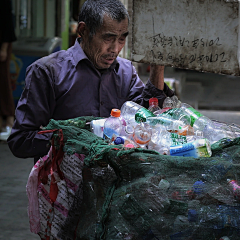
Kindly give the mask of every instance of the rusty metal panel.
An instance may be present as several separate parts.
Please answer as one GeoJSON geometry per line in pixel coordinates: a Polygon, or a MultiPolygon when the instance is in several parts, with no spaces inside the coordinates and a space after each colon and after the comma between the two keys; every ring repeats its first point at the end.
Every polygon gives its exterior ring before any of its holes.
{"type": "Polygon", "coordinates": [[[216,0],[133,0],[133,19],[132,23],[133,31],[131,60],[137,62],[154,63],[178,68],[189,69],[200,71],[240,76],[239,65],[239,5],[238,1],[216,0]]]}

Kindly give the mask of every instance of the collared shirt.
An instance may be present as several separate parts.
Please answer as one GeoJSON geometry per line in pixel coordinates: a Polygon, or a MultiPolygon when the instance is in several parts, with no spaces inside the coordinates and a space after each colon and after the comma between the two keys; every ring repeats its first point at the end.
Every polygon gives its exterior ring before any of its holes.
{"type": "Polygon", "coordinates": [[[63,50],[42,58],[38,60],[28,67],[26,71],[25,88],[18,103],[15,114],[16,119],[10,136],[8,140],[9,147],[14,155],[21,158],[32,157],[38,158],[46,154],[49,148],[47,144],[51,138],[52,134],[37,134],[40,130],[40,126],[46,126],[50,119],[60,120],[64,120],[81,116],[92,116],[109,117],[112,108],[116,108],[120,109],[123,103],[127,101],[134,101],[148,108],[148,100],[152,97],[157,97],[161,105],[166,97],[175,94],[165,85],[163,92],[155,87],[149,80],[145,87],[137,74],[136,70],[130,61],[119,57],[109,68],[100,73],[86,56],[79,43],[79,39],[77,39],[74,46],[67,50],[63,50]]]}

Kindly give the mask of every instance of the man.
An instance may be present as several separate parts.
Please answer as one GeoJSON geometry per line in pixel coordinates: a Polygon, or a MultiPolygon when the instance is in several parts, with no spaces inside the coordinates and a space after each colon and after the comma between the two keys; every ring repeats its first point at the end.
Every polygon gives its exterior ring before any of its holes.
{"type": "Polygon", "coordinates": [[[152,66],[150,74],[150,79],[145,87],[139,78],[131,62],[117,56],[125,44],[128,33],[129,16],[123,4],[117,0],[87,0],[84,4],[79,15],[79,19],[78,32],[81,37],[77,39],[74,46],[65,51],[60,51],[36,61],[26,70],[25,88],[19,101],[16,111],[16,118],[11,135],[8,139],[9,146],[14,155],[21,158],[32,157],[36,160],[47,153],[49,149],[49,141],[52,137],[52,133],[42,135],[38,134],[41,126],[46,126],[50,119],[63,120],[83,116],[94,116],[109,117],[112,108],[120,108],[125,101],[132,100],[148,108],[148,99],[154,96],[158,98],[161,106],[165,97],[175,95],[164,83],[164,66],[152,66]]]}

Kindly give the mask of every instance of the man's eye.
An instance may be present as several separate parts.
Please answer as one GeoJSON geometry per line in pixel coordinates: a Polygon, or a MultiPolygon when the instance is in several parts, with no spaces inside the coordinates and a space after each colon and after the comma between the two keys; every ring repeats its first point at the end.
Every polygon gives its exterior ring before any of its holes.
{"type": "Polygon", "coordinates": [[[105,35],[104,40],[109,42],[113,40],[113,37],[111,36],[106,36],[105,35]]]}
{"type": "Polygon", "coordinates": [[[119,38],[119,42],[121,43],[125,42],[125,39],[127,38],[123,37],[121,38],[119,38]]]}

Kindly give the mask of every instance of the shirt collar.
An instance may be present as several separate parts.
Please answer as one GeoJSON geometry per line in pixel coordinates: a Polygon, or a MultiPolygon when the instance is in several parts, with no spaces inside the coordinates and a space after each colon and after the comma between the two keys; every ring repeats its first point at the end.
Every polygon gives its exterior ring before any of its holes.
{"type": "MultiPolygon", "coordinates": [[[[71,49],[72,49],[72,55],[74,60],[74,64],[76,67],[78,63],[82,60],[87,59],[89,61],[90,61],[84,52],[80,44],[81,38],[77,38],[74,45],[71,49]]],[[[119,63],[116,59],[109,68],[109,69],[113,70],[114,68],[117,73],[119,68],[119,63]]]]}

